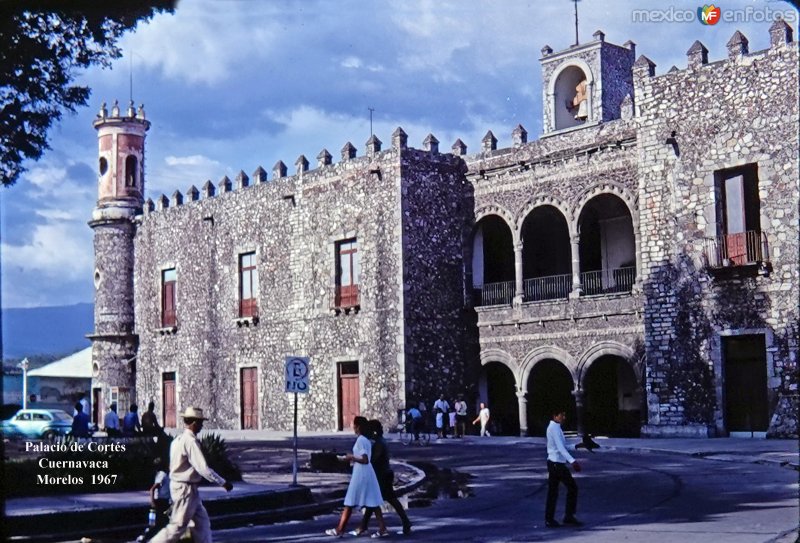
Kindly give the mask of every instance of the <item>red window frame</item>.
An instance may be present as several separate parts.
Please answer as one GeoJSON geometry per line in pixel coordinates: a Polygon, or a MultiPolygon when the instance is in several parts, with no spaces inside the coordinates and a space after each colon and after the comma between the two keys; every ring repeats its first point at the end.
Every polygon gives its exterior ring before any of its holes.
{"type": "Polygon", "coordinates": [[[254,317],[258,316],[258,307],[257,303],[258,293],[258,284],[257,261],[255,252],[239,254],[239,317],[243,318],[254,317]]]}
{"type": "Polygon", "coordinates": [[[359,296],[360,256],[358,252],[358,243],[356,238],[345,240],[336,243],[336,278],[335,307],[354,307],[360,304],[359,296]]]}
{"type": "Polygon", "coordinates": [[[174,327],[177,325],[176,312],[176,291],[177,275],[175,267],[161,271],[161,326],[165,328],[170,327],[174,327]]]}

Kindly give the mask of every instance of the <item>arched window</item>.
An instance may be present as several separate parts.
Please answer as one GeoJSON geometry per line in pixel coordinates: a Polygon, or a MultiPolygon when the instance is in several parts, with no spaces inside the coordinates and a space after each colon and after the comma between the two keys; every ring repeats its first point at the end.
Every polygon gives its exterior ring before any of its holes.
{"type": "Polygon", "coordinates": [[[125,165],[125,187],[137,187],[137,174],[138,162],[136,156],[130,155],[126,158],[125,165]]]}

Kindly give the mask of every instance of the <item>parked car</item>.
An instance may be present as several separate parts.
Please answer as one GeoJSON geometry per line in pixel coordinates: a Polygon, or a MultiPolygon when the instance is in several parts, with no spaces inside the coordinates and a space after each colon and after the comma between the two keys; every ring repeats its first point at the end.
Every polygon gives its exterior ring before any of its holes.
{"type": "Polygon", "coordinates": [[[71,430],[72,416],[62,410],[52,409],[20,409],[13,417],[0,423],[0,431],[7,437],[16,437],[39,438],[51,440],[59,436],[65,435],[71,430]]]}

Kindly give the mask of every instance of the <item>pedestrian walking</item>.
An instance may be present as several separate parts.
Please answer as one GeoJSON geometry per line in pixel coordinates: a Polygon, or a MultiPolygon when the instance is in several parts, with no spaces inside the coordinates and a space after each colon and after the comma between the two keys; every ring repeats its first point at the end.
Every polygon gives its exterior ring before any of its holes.
{"type": "Polygon", "coordinates": [[[457,437],[463,438],[466,432],[467,418],[467,404],[464,400],[463,394],[459,394],[457,399],[454,405],[456,414],[456,429],[455,433],[457,437]]]}
{"type": "Polygon", "coordinates": [[[184,432],[173,440],[170,450],[170,494],[173,501],[173,506],[169,524],[159,532],[151,541],[155,543],[173,543],[179,541],[192,520],[194,525],[190,530],[194,543],[212,543],[212,536],[208,514],[200,498],[198,487],[203,478],[222,486],[229,492],[233,489],[232,483],[227,481],[209,467],[203,455],[197,436],[202,430],[204,421],[209,419],[204,418],[202,408],[188,407],[182,415],[185,427],[184,432]]]}
{"type": "MultiPolygon", "coordinates": [[[[402,535],[410,535],[412,525],[393,488],[394,473],[390,466],[390,458],[388,445],[383,436],[383,427],[379,420],[369,420],[368,425],[369,438],[373,442],[371,463],[376,474],[383,500],[391,505],[396,511],[402,522],[402,535]]],[[[372,514],[371,510],[367,509],[357,530],[351,531],[351,535],[357,536],[361,535],[367,531],[369,520],[372,514]]]]}
{"type": "Polygon", "coordinates": [[[380,508],[383,502],[379,484],[374,470],[370,462],[372,454],[372,444],[364,434],[367,429],[367,419],[361,416],[356,416],[353,421],[352,426],[354,432],[357,436],[352,452],[345,455],[345,459],[353,463],[353,469],[350,481],[344,501],[344,507],[337,527],[325,530],[325,534],[336,537],[343,537],[354,507],[364,507],[374,510],[380,529],[372,537],[385,537],[389,535],[380,508]]]}
{"type": "Polygon", "coordinates": [[[485,403],[481,402],[478,417],[473,421],[473,425],[477,424],[479,421],[481,425],[480,436],[491,436],[491,435],[488,429],[488,425],[490,420],[490,411],[485,403]]]}
{"type": "Polygon", "coordinates": [[[583,524],[575,517],[577,505],[578,488],[568,468],[568,464],[572,465],[575,472],[581,472],[581,466],[570,454],[567,450],[567,446],[561,425],[566,419],[566,411],[556,409],[546,431],[547,450],[548,489],[545,513],[545,523],[547,527],[552,528],[561,527],[560,523],[555,520],[555,511],[559,489],[559,484],[564,484],[567,489],[567,493],[565,515],[563,519],[563,525],[580,526],[583,524]]]}
{"type": "Polygon", "coordinates": [[[154,402],[150,401],[148,405],[148,410],[141,416],[141,427],[144,435],[155,436],[159,435],[162,431],[157,419],[157,417],[154,411],[154,402]]]}

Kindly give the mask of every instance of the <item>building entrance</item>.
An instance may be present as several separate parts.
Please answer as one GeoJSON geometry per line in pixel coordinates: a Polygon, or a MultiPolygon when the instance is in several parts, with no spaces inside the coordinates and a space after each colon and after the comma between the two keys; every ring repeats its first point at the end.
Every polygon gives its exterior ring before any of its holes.
{"type": "Polygon", "coordinates": [[[572,394],[574,387],[573,379],[569,371],[560,361],[553,359],[546,359],[536,363],[529,376],[528,383],[527,415],[528,421],[529,435],[536,436],[544,436],[554,409],[564,409],[567,414],[567,419],[563,425],[563,430],[575,430],[577,425],[575,399],[572,394]]]}

